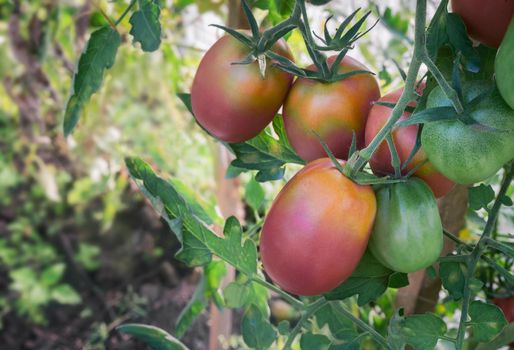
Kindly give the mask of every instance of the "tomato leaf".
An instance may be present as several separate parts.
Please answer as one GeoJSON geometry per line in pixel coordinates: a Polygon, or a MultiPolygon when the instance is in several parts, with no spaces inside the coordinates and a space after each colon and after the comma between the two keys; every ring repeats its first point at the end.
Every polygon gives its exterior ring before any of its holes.
{"type": "Polygon", "coordinates": [[[388,341],[395,348],[403,348],[406,343],[418,350],[430,350],[435,349],[438,339],[446,334],[447,328],[445,322],[439,317],[430,313],[419,315],[415,315],[404,317],[398,312],[391,318],[389,326],[389,332],[388,341]]]}
{"type": "Polygon", "coordinates": [[[495,197],[495,193],[491,186],[489,185],[480,184],[480,185],[468,189],[468,199],[469,207],[474,210],[478,210],[482,208],[487,209],[488,204],[492,202],[495,197]]]}
{"type": "MultiPolygon", "coordinates": [[[[391,276],[396,273],[379,263],[368,250],[364,255],[356,269],[348,279],[336,288],[325,295],[328,300],[341,300],[354,295],[358,295],[358,305],[361,306],[373,301],[385,292],[390,282],[391,276]]],[[[403,284],[404,280],[399,282],[395,276],[391,281],[392,285],[391,287],[403,284]]]]}
{"type": "Polygon", "coordinates": [[[186,346],[178,340],[165,331],[157,327],[140,324],[125,324],[115,328],[118,332],[131,335],[146,344],[154,350],[189,350],[186,346]]]}
{"type": "Polygon", "coordinates": [[[302,335],[300,341],[300,349],[321,349],[319,350],[327,349],[331,342],[329,338],[324,335],[320,334],[316,334],[311,332],[307,332],[303,334],[302,335]]]}
{"type": "Polygon", "coordinates": [[[462,298],[464,290],[465,284],[465,277],[460,263],[456,262],[441,262],[439,268],[439,273],[442,283],[443,287],[448,291],[450,297],[454,300],[458,300],[462,298]]]}
{"type": "Polygon", "coordinates": [[[133,36],[135,42],[139,42],[143,51],[150,52],[157,50],[159,48],[161,41],[161,26],[159,20],[160,8],[157,0],[138,0],[139,9],[132,14],[129,21],[132,27],[129,33],[133,36]]]}
{"type": "Polygon", "coordinates": [[[397,128],[412,125],[432,122],[448,120],[458,119],[459,115],[453,107],[435,107],[431,108],[428,108],[421,111],[415,113],[408,118],[396,123],[395,126],[397,128]]]}
{"type": "Polygon", "coordinates": [[[495,305],[482,302],[482,301],[475,300],[470,305],[469,314],[472,320],[466,323],[471,326],[473,330],[473,335],[475,339],[481,342],[488,342],[492,340],[504,329],[507,324],[507,322],[503,313],[500,308],[495,305]]]}
{"type": "MultiPolygon", "coordinates": [[[[127,158],[126,164],[131,176],[142,191],[150,200],[159,213],[171,224],[170,228],[176,232],[180,232],[183,243],[186,238],[195,239],[195,243],[201,243],[198,254],[193,255],[205,264],[210,260],[213,253],[247,275],[253,275],[257,269],[257,251],[254,243],[250,240],[242,241],[241,227],[236,218],[232,217],[226,220],[224,230],[225,238],[220,237],[207,227],[205,223],[195,215],[191,207],[172,184],[157,176],[148,164],[137,158],[127,158]]],[[[192,255],[194,250],[190,250],[192,255]]]]}
{"type": "Polygon", "coordinates": [[[121,42],[121,38],[118,32],[110,26],[105,26],[92,33],[90,38],[84,51],[80,57],[77,70],[74,76],[72,95],[68,101],[65,109],[63,126],[64,130],[64,135],[67,136],[72,132],[78,122],[81,111],[94,93],[98,91],[102,83],[105,70],[111,68],[115,61],[117,50],[121,42]]]}
{"type": "Polygon", "coordinates": [[[252,305],[244,314],[242,322],[242,334],[244,342],[251,348],[262,350],[268,349],[278,337],[277,331],[263,315],[257,307],[252,305]]]}
{"type": "Polygon", "coordinates": [[[252,177],[245,187],[245,199],[249,206],[254,210],[258,211],[264,201],[265,197],[265,193],[262,187],[263,186],[252,177]]]}
{"type": "Polygon", "coordinates": [[[200,314],[204,311],[208,304],[208,301],[205,297],[205,278],[203,274],[196,288],[194,293],[183,310],[180,313],[176,322],[175,330],[177,337],[181,338],[193,323],[200,314]]]}
{"type": "Polygon", "coordinates": [[[275,180],[282,178],[284,171],[283,166],[287,163],[306,164],[294,151],[287,140],[284,129],[282,117],[278,115],[273,122],[273,131],[278,136],[278,140],[272,133],[272,129],[268,128],[264,130],[257,136],[245,142],[240,143],[224,144],[237,156],[230,164],[240,169],[251,170],[258,170],[256,180],[260,182],[275,180]]]}
{"type": "MultiPolygon", "coordinates": [[[[325,327],[329,330],[332,336],[330,342],[329,349],[334,350],[339,349],[358,350],[360,347],[360,341],[362,340],[361,333],[358,332],[355,325],[352,321],[339,311],[343,306],[332,303],[330,303],[316,312],[315,317],[317,326],[321,329],[325,327]]],[[[304,348],[308,350],[312,348],[304,348]]]]}

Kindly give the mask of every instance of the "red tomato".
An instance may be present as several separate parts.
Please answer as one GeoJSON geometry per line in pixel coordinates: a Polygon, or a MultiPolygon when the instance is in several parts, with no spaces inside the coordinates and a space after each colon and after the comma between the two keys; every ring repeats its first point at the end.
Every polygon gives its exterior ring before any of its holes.
{"type": "MultiPolygon", "coordinates": [[[[215,137],[226,142],[242,142],[255,136],[269,124],[281,106],[291,85],[293,77],[268,63],[265,79],[260,76],[259,67],[257,62],[245,65],[237,65],[231,64],[245,58],[249,53],[249,49],[243,44],[231,36],[227,35],[218,40],[207,52],[201,61],[195,76],[191,92],[192,107],[195,117],[199,124],[215,137]]],[[[283,56],[292,60],[292,56],[285,42],[281,40],[275,44],[273,50],[283,56]]]]}
{"type": "Polygon", "coordinates": [[[489,46],[498,48],[507,30],[509,24],[514,14],[514,0],[452,0],[451,2],[453,11],[462,17],[467,28],[468,33],[472,38],[489,46]]]}
{"type": "MultiPolygon", "coordinates": [[[[317,133],[328,145],[330,149],[337,158],[346,159],[352,140],[352,129],[356,134],[358,147],[362,147],[364,140],[364,129],[368,113],[372,105],[380,96],[379,86],[375,78],[369,74],[360,74],[332,83],[325,83],[310,79],[298,78],[293,85],[284,105],[283,111],[285,127],[290,143],[299,155],[307,161],[325,157],[326,154],[313,131],[317,133]]],[[[356,70],[368,70],[365,66],[347,55],[340,64],[339,73],[345,73],[356,70]]],[[[329,66],[335,60],[335,56],[328,58],[329,66]]],[[[314,70],[314,66],[310,66],[309,69],[314,70]]]]}
{"type": "Polygon", "coordinates": [[[286,291],[300,295],[317,295],[330,291],[349,277],[356,267],[366,249],[376,212],[376,202],[375,195],[371,187],[356,184],[340,173],[327,157],[308,164],[289,181],[276,198],[266,218],[261,235],[260,251],[264,268],[271,279],[286,291]]]}
{"type": "Polygon", "coordinates": [[[506,319],[509,323],[514,322],[514,297],[509,297],[511,298],[505,298],[499,299],[497,298],[493,300],[493,303],[499,307],[500,307],[504,314],[506,319]]]}
{"type": "MultiPolygon", "coordinates": [[[[427,183],[434,193],[435,197],[441,197],[450,191],[454,184],[453,182],[438,172],[430,162],[427,162],[417,170],[414,175],[422,179],[427,183]]],[[[415,145],[418,128],[417,124],[405,127],[397,128],[393,131],[393,140],[402,164],[406,161],[415,145]]],[[[366,125],[365,134],[365,142],[366,146],[370,144],[373,139],[390,117],[392,109],[388,107],[375,104],[371,109],[366,125]]],[[[370,165],[374,173],[381,175],[394,174],[394,169],[391,163],[391,155],[386,141],[383,141],[370,160],[370,165]]],[[[421,147],[402,173],[404,175],[419,164],[426,161],[427,157],[423,149],[421,147]]],[[[403,92],[403,87],[393,92],[382,97],[379,101],[385,102],[396,103],[403,92]]],[[[403,120],[409,117],[411,113],[405,112],[399,120],[403,120]]],[[[415,101],[408,104],[413,108],[415,105],[415,101]]]]}

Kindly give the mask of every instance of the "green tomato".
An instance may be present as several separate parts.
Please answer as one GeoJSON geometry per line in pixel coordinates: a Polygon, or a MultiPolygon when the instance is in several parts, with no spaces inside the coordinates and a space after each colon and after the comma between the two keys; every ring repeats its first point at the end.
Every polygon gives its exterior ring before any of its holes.
{"type": "MultiPolygon", "coordinates": [[[[507,162],[514,158],[514,111],[504,101],[496,90],[471,109],[468,116],[486,127],[475,124],[467,125],[456,119],[426,123],[422,131],[421,142],[429,160],[444,175],[455,182],[466,185],[482,181],[493,175],[507,162]]],[[[465,101],[468,102],[487,91],[491,83],[482,81],[472,81],[463,85],[463,93],[465,101]]],[[[438,86],[429,94],[426,108],[447,106],[451,106],[451,102],[438,86]]]]}
{"type": "Polygon", "coordinates": [[[443,246],[443,229],[436,201],[432,191],[422,180],[412,178],[407,181],[382,188],[376,192],[377,202],[377,213],[369,243],[369,247],[373,255],[384,265],[396,271],[407,273],[412,272],[428,267],[438,259],[443,246]]]}
{"type": "Polygon", "coordinates": [[[498,51],[495,62],[495,73],[497,86],[502,96],[509,106],[514,110],[514,20],[513,18],[498,51]]]}

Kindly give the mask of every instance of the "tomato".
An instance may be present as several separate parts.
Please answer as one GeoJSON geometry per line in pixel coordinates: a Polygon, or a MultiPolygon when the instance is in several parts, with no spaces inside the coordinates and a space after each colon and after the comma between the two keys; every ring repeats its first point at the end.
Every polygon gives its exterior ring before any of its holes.
{"type": "Polygon", "coordinates": [[[514,0],[452,0],[451,2],[453,11],[462,17],[467,28],[468,33],[472,38],[489,46],[497,48],[500,44],[514,13],[514,0]]]}
{"type": "MultiPolygon", "coordinates": [[[[281,106],[291,85],[293,77],[268,63],[265,78],[260,75],[258,63],[254,62],[246,65],[232,64],[245,58],[249,53],[249,49],[243,44],[231,36],[227,35],[219,39],[206,53],[200,63],[193,82],[191,93],[191,98],[193,113],[199,124],[215,137],[225,142],[242,142],[255,136],[269,124],[281,106]]],[[[272,50],[292,60],[292,56],[284,41],[278,41],[272,50]]]]}
{"type": "MultiPolygon", "coordinates": [[[[426,162],[413,175],[422,179],[430,186],[436,197],[440,197],[446,194],[453,187],[454,183],[439,173],[427,159],[424,149],[420,148],[403,171],[404,175],[421,163],[426,162]]],[[[393,131],[393,140],[402,165],[405,163],[415,145],[418,131],[418,125],[409,126],[398,128],[393,131]]],[[[376,104],[371,109],[367,121],[365,131],[365,143],[367,147],[390,117],[392,110],[393,109],[376,104]]],[[[391,155],[386,141],[383,141],[375,152],[370,160],[370,165],[374,173],[381,175],[394,174],[394,169],[391,163],[391,155]]],[[[403,92],[403,87],[393,92],[382,97],[379,101],[384,102],[396,103],[403,92]]],[[[411,113],[406,112],[401,116],[400,120],[407,119],[411,113]]],[[[415,102],[412,102],[408,105],[415,108],[415,102]]]]}
{"type": "Polygon", "coordinates": [[[495,298],[493,301],[494,304],[498,306],[502,310],[504,314],[506,319],[509,323],[514,322],[514,297],[509,297],[511,298],[495,298]]]}
{"type": "Polygon", "coordinates": [[[263,226],[260,243],[260,251],[264,269],[274,282],[286,291],[300,295],[317,295],[330,291],[351,275],[364,253],[374,220],[376,209],[375,195],[371,187],[356,184],[340,173],[328,157],[309,163],[286,184],[274,201],[263,226]]]}
{"type": "Polygon", "coordinates": [[[495,74],[497,86],[503,98],[512,109],[514,109],[514,20],[512,20],[504,39],[497,53],[495,61],[495,74]]]}
{"type": "MultiPolygon", "coordinates": [[[[423,128],[421,138],[422,145],[429,159],[436,168],[444,175],[455,182],[466,185],[482,181],[495,174],[505,163],[514,158],[514,111],[503,100],[496,89],[492,94],[484,99],[470,111],[469,116],[492,130],[478,125],[467,125],[456,119],[428,123],[423,128]]],[[[463,84],[463,90],[464,100],[469,101],[487,91],[489,82],[474,81],[463,84]]],[[[437,87],[428,96],[427,107],[452,106],[450,102],[441,89],[437,87]]]]}
{"type": "Polygon", "coordinates": [[[377,191],[377,213],[369,243],[372,254],[384,265],[396,271],[407,273],[412,272],[428,267],[438,259],[443,246],[443,229],[435,197],[427,184],[417,178],[411,178],[405,182],[394,184],[384,187],[377,191]]]}
{"type": "MultiPolygon", "coordinates": [[[[327,156],[313,130],[328,144],[330,149],[337,158],[346,159],[352,140],[352,129],[356,132],[358,146],[362,147],[364,143],[364,131],[366,119],[373,102],[377,100],[380,96],[379,86],[375,78],[369,74],[358,74],[343,80],[331,83],[325,83],[311,79],[299,78],[295,81],[285,102],[283,111],[285,128],[289,141],[298,154],[307,161],[327,156]]],[[[368,70],[365,66],[346,55],[339,67],[339,72],[344,73],[355,70],[368,70]]],[[[335,56],[328,58],[329,65],[335,60],[335,56]]],[[[311,65],[308,69],[315,70],[311,65]]]]}

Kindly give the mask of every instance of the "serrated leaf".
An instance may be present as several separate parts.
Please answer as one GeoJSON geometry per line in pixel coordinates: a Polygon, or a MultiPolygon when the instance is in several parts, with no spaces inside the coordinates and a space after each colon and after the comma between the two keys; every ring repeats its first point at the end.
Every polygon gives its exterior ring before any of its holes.
{"type": "Polygon", "coordinates": [[[473,335],[475,339],[481,342],[488,342],[492,340],[504,329],[507,324],[507,322],[503,313],[500,308],[495,305],[482,302],[482,301],[475,300],[470,304],[469,311],[469,315],[472,320],[466,324],[471,326],[473,330],[473,335]]]}
{"type": "MultiPolygon", "coordinates": [[[[240,271],[248,275],[253,275],[257,269],[257,251],[255,245],[251,240],[241,241],[241,227],[236,218],[230,217],[225,224],[225,238],[219,237],[194,215],[190,206],[178,192],[174,186],[156,175],[148,164],[137,158],[127,158],[126,164],[130,174],[143,192],[152,202],[153,206],[162,214],[164,212],[180,223],[184,236],[190,234],[203,244],[209,252],[216,255],[233,266],[240,271]]],[[[205,255],[206,251],[202,250],[200,255],[205,255]]]]}
{"type": "Polygon", "coordinates": [[[257,307],[252,305],[244,314],[242,322],[242,334],[244,342],[251,348],[259,350],[264,350],[269,348],[277,338],[277,332],[267,319],[265,319],[261,312],[257,307]]]}
{"type": "Polygon", "coordinates": [[[115,328],[118,332],[131,335],[146,344],[154,350],[188,350],[188,348],[178,340],[165,331],[157,327],[140,324],[126,324],[115,328]]]}
{"type": "Polygon", "coordinates": [[[448,291],[450,297],[454,300],[459,300],[463,295],[465,284],[465,277],[460,263],[456,262],[441,262],[439,268],[439,273],[442,283],[443,287],[448,291]]]}
{"type": "Polygon", "coordinates": [[[245,187],[245,199],[248,204],[252,209],[258,211],[264,201],[265,193],[261,185],[252,177],[245,187]]]}
{"type": "Polygon", "coordinates": [[[417,350],[431,350],[435,349],[438,339],[446,334],[447,328],[445,322],[437,316],[429,313],[420,315],[414,315],[406,317],[401,316],[398,312],[391,319],[389,327],[389,334],[388,339],[389,343],[393,345],[393,348],[404,348],[404,344],[408,344],[417,350]]]}
{"type": "Polygon", "coordinates": [[[159,48],[161,41],[161,27],[159,19],[160,13],[160,8],[158,2],[154,0],[138,0],[139,9],[132,14],[129,21],[132,27],[129,33],[133,36],[135,42],[139,42],[143,51],[150,52],[157,50],[159,48]]]}
{"type": "Polygon", "coordinates": [[[68,100],[64,115],[64,135],[67,136],[73,131],[79,119],[81,111],[94,93],[98,91],[102,83],[105,70],[111,68],[114,63],[118,47],[121,42],[121,38],[118,32],[110,26],[105,26],[92,33],[90,38],[84,51],[80,57],[77,70],[74,76],[73,89],[70,99],[68,100]]]}
{"type": "Polygon", "coordinates": [[[344,299],[354,295],[358,295],[358,305],[361,306],[373,301],[385,292],[388,286],[390,277],[395,272],[379,263],[369,251],[366,251],[364,255],[356,269],[348,279],[336,288],[324,296],[329,300],[333,300],[344,299]]]}
{"type": "Polygon", "coordinates": [[[493,201],[495,197],[495,193],[491,186],[489,185],[480,184],[480,185],[468,189],[468,199],[469,207],[474,210],[478,210],[482,208],[486,209],[489,203],[493,201]]]}

